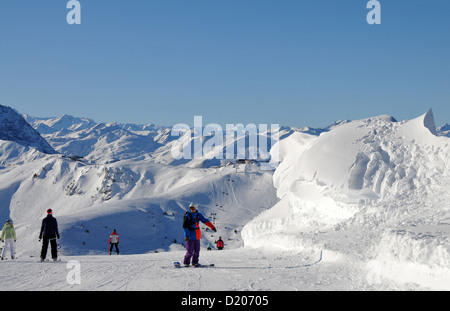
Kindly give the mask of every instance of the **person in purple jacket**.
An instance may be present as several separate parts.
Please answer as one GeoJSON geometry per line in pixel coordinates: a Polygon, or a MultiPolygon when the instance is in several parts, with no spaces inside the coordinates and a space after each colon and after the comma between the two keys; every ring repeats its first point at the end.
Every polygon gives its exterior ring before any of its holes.
{"type": "Polygon", "coordinates": [[[183,263],[186,267],[190,265],[192,259],[192,266],[198,266],[199,257],[200,251],[200,246],[201,232],[199,224],[200,220],[202,222],[215,232],[217,232],[217,230],[213,224],[206,218],[198,212],[198,204],[192,202],[189,206],[190,210],[185,213],[183,223],[185,242],[186,240],[186,252],[183,263]]]}

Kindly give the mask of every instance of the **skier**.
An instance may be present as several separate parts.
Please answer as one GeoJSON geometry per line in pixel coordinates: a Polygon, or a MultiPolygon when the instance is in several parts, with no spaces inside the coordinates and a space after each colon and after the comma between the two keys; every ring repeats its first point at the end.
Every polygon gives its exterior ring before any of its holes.
{"type": "Polygon", "coordinates": [[[110,235],[109,240],[110,247],[109,250],[109,255],[111,255],[113,247],[114,246],[115,246],[117,254],[118,255],[119,255],[119,251],[118,247],[119,241],[119,235],[117,234],[116,229],[114,229],[112,234],[110,235]]]}
{"type": "Polygon", "coordinates": [[[201,231],[199,226],[199,222],[201,221],[215,232],[217,232],[217,230],[213,224],[206,218],[198,212],[198,204],[192,202],[189,206],[190,211],[187,211],[184,216],[183,225],[187,251],[184,258],[184,264],[187,268],[190,263],[192,257],[192,266],[199,266],[198,260],[199,260],[200,247],[201,231]]]}
{"type": "Polygon", "coordinates": [[[1,238],[2,242],[5,242],[5,246],[3,249],[1,256],[1,260],[4,260],[6,252],[6,249],[9,248],[10,250],[11,255],[11,259],[14,259],[14,242],[16,242],[16,235],[15,230],[12,224],[11,220],[7,220],[4,226],[3,227],[1,234],[1,238]]]}
{"type": "Polygon", "coordinates": [[[224,243],[221,237],[218,238],[220,239],[216,242],[218,250],[223,250],[224,246],[224,243]]]}
{"type": "Polygon", "coordinates": [[[47,217],[42,220],[41,230],[39,236],[39,243],[43,239],[42,249],[40,257],[41,261],[44,261],[46,257],[49,243],[50,241],[51,249],[51,253],[53,261],[57,261],[57,244],[56,239],[61,239],[58,230],[58,226],[56,218],[53,217],[52,213],[52,209],[47,209],[47,217]]]}

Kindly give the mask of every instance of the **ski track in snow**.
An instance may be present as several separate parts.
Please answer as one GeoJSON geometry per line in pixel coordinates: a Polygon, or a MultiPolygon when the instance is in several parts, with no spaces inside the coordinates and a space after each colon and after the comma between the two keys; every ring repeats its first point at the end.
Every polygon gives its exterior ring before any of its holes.
{"type": "Polygon", "coordinates": [[[399,289],[396,284],[371,284],[368,280],[368,276],[363,266],[356,261],[349,265],[350,258],[339,260],[327,260],[327,253],[320,258],[309,258],[305,261],[301,254],[279,254],[243,248],[241,249],[208,252],[203,249],[199,260],[205,264],[215,263],[216,267],[194,268],[173,268],[173,261],[180,261],[185,253],[180,251],[139,255],[121,255],[73,256],[63,257],[61,262],[39,262],[34,258],[1,261],[0,291],[10,290],[25,291],[48,290],[83,291],[89,290],[106,291],[261,291],[336,290],[382,290],[399,289]],[[79,261],[81,284],[68,284],[66,275],[73,270],[66,264],[72,260],[79,261]]]}

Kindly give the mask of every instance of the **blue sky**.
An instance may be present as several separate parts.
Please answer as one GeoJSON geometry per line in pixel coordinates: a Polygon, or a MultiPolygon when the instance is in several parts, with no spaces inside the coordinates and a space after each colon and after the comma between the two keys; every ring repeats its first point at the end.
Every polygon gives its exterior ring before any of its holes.
{"type": "Polygon", "coordinates": [[[433,108],[437,126],[450,121],[450,2],[441,0],[381,0],[382,25],[367,25],[367,0],[81,0],[82,25],[67,25],[67,0],[0,0],[0,104],[11,106],[20,112],[40,117],[71,115],[91,118],[98,122],[156,123],[162,125],[181,123],[192,124],[194,115],[202,115],[204,123],[258,123],[321,127],[342,119],[359,119],[387,113],[401,120],[414,118],[433,108]]]}

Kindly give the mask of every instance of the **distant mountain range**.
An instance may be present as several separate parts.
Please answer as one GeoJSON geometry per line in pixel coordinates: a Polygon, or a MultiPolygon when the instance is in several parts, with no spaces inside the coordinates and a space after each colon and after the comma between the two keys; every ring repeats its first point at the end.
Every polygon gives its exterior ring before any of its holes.
{"type": "MultiPolygon", "coordinates": [[[[98,123],[89,118],[66,115],[59,117],[36,117],[25,114],[20,115],[12,108],[0,105],[0,139],[16,143],[27,148],[31,147],[45,154],[59,153],[68,156],[73,156],[81,158],[90,163],[111,163],[116,161],[133,159],[140,160],[146,160],[156,163],[175,165],[181,164],[194,167],[204,166],[208,167],[223,164],[226,158],[225,151],[228,145],[223,146],[223,160],[217,159],[202,160],[174,159],[171,152],[174,142],[180,138],[171,134],[172,128],[150,124],[98,123]]],[[[346,120],[336,122],[324,128],[297,128],[284,126],[280,130],[280,139],[286,138],[295,132],[301,132],[317,136],[334,128],[351,121],[346,120]]],[[[438,135],[450,137],[450,124],[445,124],[437,129],[438,135]]],[[[268,140],[270,149],[271,130],[258,134],[268,140]]],[[[211,137],[203,137],[203,146],[211,137]]],[[[193,145],[193,139],[183,143],[193,145]]],[[[238,137],[231,143],[236,146],[238,137]]],[[[389,117],[395,122],[394,117],[389,117]]]]}

